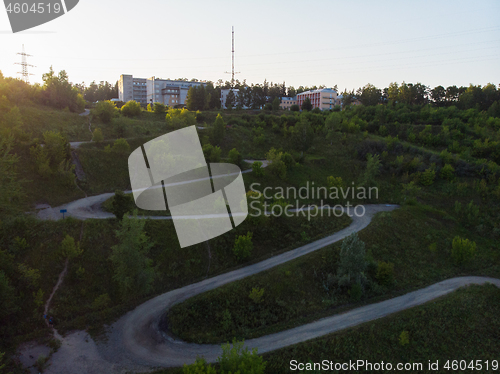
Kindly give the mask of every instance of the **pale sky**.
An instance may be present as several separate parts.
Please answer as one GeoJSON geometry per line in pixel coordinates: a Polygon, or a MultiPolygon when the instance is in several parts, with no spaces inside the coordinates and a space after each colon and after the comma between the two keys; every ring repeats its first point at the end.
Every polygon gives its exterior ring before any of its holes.
{"type": "Polygon", "coordinates": [[[13,64],[19,61],[23,43],[27,53],[34,55],[27,61],[37,67],[29,69],[31,82],[42,82],[42,76],[52,64],[56,72],[65,68],[71,81],[76,83],[106,80],[114,84],[121,74],[131,74],[137,77],[181,78],[208,80],[230,80],[231,60],[231,26],[235,28],[235,62],[236,78],[247,83],[285,82],[287,86],[337,85],[340,90],[358,88],[369,82],[381,88],[388,86],[390,82],[420,82],[429,86],[500,83],[500,0],[460,1],[421,0],[367,1],[320,1],[268,0],[238,1],[182,0],[178,1],[150,0],[132,1],[80,0],[79,4],[67,14],[53,21],[24,32],[12,34],[6,11],[0,11],[0,69],[5,76],[19,77],[20,66],[13,64]]]}

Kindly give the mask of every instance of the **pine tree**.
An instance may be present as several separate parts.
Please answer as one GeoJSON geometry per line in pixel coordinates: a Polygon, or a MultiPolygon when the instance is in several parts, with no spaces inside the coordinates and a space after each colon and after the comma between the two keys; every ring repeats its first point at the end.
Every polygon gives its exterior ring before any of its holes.
{"type": "Polygon", "coordinates": [[[116,236],[120,243],[112,247],[112,253],[110,258],[114,266],[114,274],[113,279],[118,282],[123,298],[136,298],[148,294],[152,289],[152,284],[157,275],[156,270],[153,266],[153,261],[147,257],[149,251],[153,245],[145,233],[144,228],[146,221],[138,218],[136,211],[131,219],[124,215],[120,229],[116,231],[116,236]]]}
{"type": "Polygon", "coordinates": [[[220,113],[219,113],[216,118],[213,128],[212,133],[212,143],[215,144],[219,144],[223,141],[225,134],[225,124],[223,119],[220,113]]]}

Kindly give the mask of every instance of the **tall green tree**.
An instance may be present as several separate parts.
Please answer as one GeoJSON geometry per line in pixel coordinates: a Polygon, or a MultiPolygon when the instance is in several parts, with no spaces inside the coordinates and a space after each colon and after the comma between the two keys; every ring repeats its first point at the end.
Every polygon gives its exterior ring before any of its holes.
{"type": "Polygon", "coordinates": [[[272,107],[273,111],[278,111],[280,106],[280,101],[279,97],[275,97],[272,103],[272,107]]]}
{"type": "Polygon", "coordinates": [[[15,289],[11,284],[10,280],[4,272],[3,270],[0,270],[0,302],[2,306],[0,309],[0,318],[4,318],[18,310],[18,307],[15,302],[16,299],[15,294],[15,289]]]}
{"type": "Polygon", "coordinates": [[[216,118],[212,131],[211,136],[212,134],[212,142],[213,144],[220,145],[224,139],[225,133],[225,124],[223,119],[220,113],[219,113],[216,118]]]}
{"type": "Polygon", "coordinates": [[[339,279],[339,284],[343,285],[360,284],[365,278],[364,274],[367,264],[365,257],[366,254],[365,249],[365,244],[358,236],[356,232],[345,238],[342,244],[340,254],[340,261],[338,267],[337,275],[339,279]]]}
{"type": "Polygon", "coordinates": [[[380,89],[369,83],[362,88],[358,90],[358,97],[360,101],[363,105],[368,106],[376,105],[381,102],[382,94],[380,89]]]}
{"type": "Polygon", "coordinates": [[[302,113],[299,120],[291,130],[291,141],[294,147],[302,153],[307,151],[311,146],[313,142],[315,134],[309,120],[302,113]]]}
{"type": "Polygon", "coordinates": [[[186,108],[191,111],[195,111],[196,109],[196,88],[195,86],[191,86],[188,91],[185,103],[186,103],[186,108]]]}
{"type": "Polygon", "coordinates": [[[117,190],[115,193],[111,206],[111,212],[115,215],[117,219],[122,220],[125,214],[131,211],[133,207],[132,200],[130,195],[126,195],[123,191],[117,190]]]}
{"type": "Polygon", "coordinates": [[[233,90],[230,90],[227,95],[225,103],[225,105],[227,109],[232,109],[236,101],[236,98],[233,90]]]}
{"type": "Polygon", "coordinates": [[[376,155],[368,154],[367,157],[367,165],[364,173],[361,179],[361,185],[367,188],[376,185],[376,176],[379,174],[381,165],[380,156],[376,155]]]}
{"type": "Polygon", "coordinates": [[[301,109],[304,111],[311,111],[313,108],[312,104],[309,98],[310,97],[306,97],[302,104],[301,109]]]}
{"type": "Polygon", "coordinates": [[[120,243],[112,247],[112,253],[110,257],[114,267],[114,272],[113,279],[119,284],[120,290],[124,299],[134,299],[146,295],[152,291],[153,282],[157,275],[156,269],[153,266],[153,262],[148,256],[150,250],[153,244],[144,231],[145,220],[138,219],[136,211],[133,217],[124,216],[121,222],[120,229],[116,231],[116,236],[120,243]]]}
{"type": "Polygon", "coordinates": [[[84,110],[85,105],[85,101],[77,88],[72,86],[72,85],[68,80],[68,76],[65,70],[60,71],[58,75],[56,75],[51,66],[48,73],[43,74],[42,78],[44,83],[42,90],[42,99],[45,104],[60,109],[69,108],[70,111],[75,112],[80,112],[84,110]]]}
{"type": "Polygon", "coordinates": [[[445,102],[446,91],[444,87],[440,85],[431,90],[431,96],[432,100],[436,106],[443,106],[441,105],[445,102]]]}

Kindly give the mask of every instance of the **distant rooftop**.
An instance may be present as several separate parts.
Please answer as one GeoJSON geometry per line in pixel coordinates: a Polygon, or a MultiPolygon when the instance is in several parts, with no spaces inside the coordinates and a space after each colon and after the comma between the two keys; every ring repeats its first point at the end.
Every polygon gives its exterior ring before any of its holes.
{"type": "Polygon", "coordinates": [[[334,93],[332,92],[338,93],[332,88],[323,88],[321,89],[311,90],[303,92],[299,93],[301,94],[296,94],[299,95],[309,93],[314,93],[323,92],[334,93]]]}

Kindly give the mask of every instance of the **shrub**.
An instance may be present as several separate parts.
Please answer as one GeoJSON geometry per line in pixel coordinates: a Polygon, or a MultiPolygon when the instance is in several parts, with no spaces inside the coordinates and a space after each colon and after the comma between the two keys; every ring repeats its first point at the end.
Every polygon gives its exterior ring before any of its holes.
{"type": "Polygon", "coordinates": [[[420,174],[420,183],[425,186],[428,186],[433,184],[435,177],[435,170],[431,169],[433,168],[429,168],[420,174]]]}
{"type": "Polygon", "coordinates": [[[235,245],[233,248],[233,252],[237,259],[240,261],[244,260],[250,257],[253,248],[252,237],[252,233],[247,231],[247,235],[242,235],[237,237],[235,241],[235,245]]]}
{"type": "Polygon", "coordinates": [[[113,199],[111,206],[111,212],[120,220],[122,220],[124,215],[132,209],[132,199],[130,195],[126,195],[123,191],[117,190],[113,199]]]}
{"type": "Polygon", "coordinates": [[[76,274],[79,279],[83,279],[83,278],[85,274],[85,268],[84,268],[80,266],[76,271],[76,274]]]}
{"type": "Polygon", "coordinates": [[[327,177],[327,183],[328,189],[335,188],[339,189],[343,187],[343,181],[341,177],[336,177],[331,176],[327,177]]]}
{"type": "Polygon", "coordinates": [[[108,101],[101,101],[96,104],[96,105],[92,112],[95,115],[104,123],[110,123],[113,118],[117,115],[118,111],[116,107],[114,102],[108,101]]]}
{"type": "Polygon", "coordinates": [[[264,171],[263,166],[262,168],[263,163],[259,161],[254,161],[252,164],[252,171],[255,175],[257,177],[261,177],[264,175],[264,171]]]}
{"type": "Polygon", "coordinates": [[[104,139],[102,132],[100,128],[96,128],[93,132],[92,141],[99,143],[103,141],[104,139]]]}
{"type": "Polygon", "coordinates": [[[68,235],[66,235],[61,244],[61,255],[63,258],[67,258],[71,259],[76,257],[80,255],[83,251],[83,249],[80,249],[79,243],[75,243],[75,242],[74,238],[68,235]]]}
{"type": "Polygon", "coordinates": [[[166,110],[166,106],[163,103],[157,102],[154,103],[153,112],[156,114],[164,114],[166,110]]]}
{"type": "Polygon", "coordinates": [[[270,173],[277,176],[281,179],[286,178],[286,172],[287,170],[286,165],[282,159],[283,153],[281,152],[277,152],[274,148],[270,148],[272,149],[267,153],[266,158],[269,162],[268,167],[267,167],[270,173]]]}
{"type": "Polygon", "coordinates": [[[73,187],[75,186],[75,182],[76,176],[74,172],[75,169],[75,165],[70,161],[72,160],[62,160],[58,167],[58,174],[63,185],[67,187],[73,187]]]}
{"type": "Polygon", "coordinates": [[[375,155],[367,154],[367,165],[364,173],[362,178],[361,185],[365,187],[374,186],[376,185],[375,177],[379,174],[381,163],[379,155],[375,155]]]}
{"type": "Polygon", "coordinates": [[[409,343],[409,332],[405,330],[404,332],[403,330],[399,337],[399,344],[402,346],[408,345],[409,343]]]}
{"type": "Polygon", "coordinates": [[[475,224],[480,213],[479,206],[474,204],[472,199],[469,204],[465,205],[465,207],[458,201],[456,201],[454,206],[455,212],[459,217],[463,224],[467,226],[471,226],[475,224]]]}
{"type": "Polygon", "coordinates": [[[31,268],[23,263],[19,263],[21,264],[18,264],[18,270],[21,276],[21,279],[28,284],[29,284],[30,287],[35,288],[39,286],[40,276],[41,278],[40,270],[31,268]]]}
{"type": "Polygon", "coordinates": [[[367,263],[365,259],[365,243],[359,239],[359,238],[356,232],[345,238],[342,244],[340,254],[340,262],[338,268],[339,285],[350,285],[356,283],[361,283],[364,278],[364,273],[367,263]]]}
{"type": "Polygon", "coordinates": [[[233,325],[232,315],[228,309],[224,309],[226,310],[223,312],[221,324],[224,331],[229,332],[231,329],[233,325]]]}
{"type": "Polygon", "coordinates": [[[453,155],[445,149],[440,154],[440,156],[443,162],[447,164],[451,163],[453,160],[453,155]]]}
{"type": "Polygon", "coordinates": [[[450,164],[446,164],[441,170],[440,174],[441,178],[448,180],[449,180],[453,179],[455,170],[454,169],[450,164]]]}
{"type": "Polygon", "coordinates": [[[284,162],[286,166],[287,170],[289,170],[295,165],[295,161],[292,155],[291,155],[287,152],[286,152],[282,154],[281,159],[284,162]]]}
{"type": "Polygon", "coordinates": [[[141,105],[137,102],[133,100],[131,100],[126,103],[121,109],[122,114],[128,117],[133,117],[138,116],[141,112],[142,110],[141,105]]]}
{"type": "Polygon", "coordinates": [[[196,114],[186,109],[168,109],[165,119],[168,127],[177,128],[181,128],[196,125],[196,114]]]}
{"type": "Polygon", "coordinates": [[[43,355],[39,355],[34,365],[33,365],[39,372],[43,373],[45,369],[47,366],[47,362],[49,359],[50,358],[43,355]]]}
{"type": "Polygon", "coordinates": [[[382,262],[378,262],[378,264],[376,274],[376,278],[379,284],[387,286],[391,285],[394,281],[394,264],[392,263],[388,263],[381,261],[382,262]]]}
{"type": "Polygon", "coordinates": [[[266,362],[264,362],[262,357],[258,355],[257,347],[251,350],[253,351],[249,351],[248,347],[242,348],[245,346],[243,341],[239,342],[234,339],[232,343],[232,348],[229,343],[222,345],[222,355],[217,360],[220,366],[221,373],[242,373],[263,374],[266,366],[266,362]]]}
{"type": "Polygon", "coordinates": [[[115,141],[112,148],[108,146],[104,149],[107,151],[120,152],[130,152],[130,146],[126,139],[121,138],[116,140],[115,141]]]}
{"type": "Polygon", "coordinates": [[[362,290],[361,284],[357,283],[356,283],[354,284],[353,284],[349,292],[350,296],[352,301],[358,301],[361,299],[363,291],[362,290]]]}
{"type": "Polygon", "coordinates": [[[256,287],[257,288],[252,288],[252,290],[249,295],[249,297],[254,303],[258,304],[263,302],[263,296],[265,289],[256,287]]]}
{"type": "Polygon", "coordinates": [[[205,144],[202,148],[203,153],[206,160],[209,160],[211,154],[213,149],[213,147],[212,145],[208,143],[209,144],[205,144]]]}
{"type": "Polygon", "coordinates": [[[30,155],[34,160],[34,164],[35,172],[40,176],[45,179],[49,177],[53,173],[50,165],[50,161],[47,154],[44,150],[39,144],[35,146],[30,148],[30,155]]]}
{"type": "Polygon", "coordinates": [[[211,162],[215,163],[220,161],[221,152],[221,148],[217,146],[214,146],[212,150],[210,156],[210,162],[211,162]]]}
{"type": "Polygon", "coordinates": [[[102,310],[107,308],[111,303],[111,299],[107,293],[106,293],[97,297],[92,303],[91,308],[96,311],[102,310]]]}
{"type": "Polygon", "coordinates": [[[290,138],[291,143],[294,148],[302,153],[307,151],[312,145],[315,135],[313,127],[310,121],[305,114],[302,114],[299,121],[294,126],[289,128],[291,137],[290,138]]]}
{"type": "Polygon", "coordinates": [[[54,131],[47,131],[43,133],[45,146],[43,149],[47,156],[50,161],[50,165],[52,169],[56,169],[61,162],[69,158],[69,147],[65,137],[61,133],[54,131]]]}
{"type": "Polygon", "coordinates": [[[194,363],[190,365],[185,364],[183,368],[183,374],[216,374],[216,369],[207,363],[205,359],[203,358],[197,357],[195,363],[194,363]]]}
{"type": "Polygon", "coordinates": [[[300,110],[300,109],[299,105],[295,104],[293,104],[292,106],[291,104],[290,111],[299,112],[300,110]]]}
{"type": "Polygon", "coordinates": [[[231,150],[230,150],[228,155],[229,157],[230,162],[236,165],[241,166],[242,161],[243,159],[240,153],[234,148],[231,150]]]}
{"type": "Polygon", "coordinates": [[[362,160],[366,160],[369,154],[380,154],[387,149],[387,145],[385,141],[373,140],[367,139],[358,144],[357,151],[358,157],[362,160]]]}
{"type": "Polygon", "coordinates": [[[451,253],[454,261],[457,265],[462,265],[468,262],[473,259],[476,253],[476,243],[467,239],[463,239],[457,236],[453,240],[452,245],[452,249],[451,253]]]}

